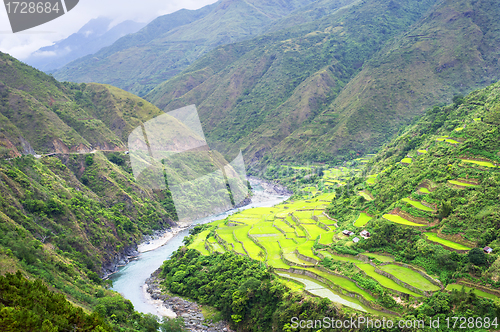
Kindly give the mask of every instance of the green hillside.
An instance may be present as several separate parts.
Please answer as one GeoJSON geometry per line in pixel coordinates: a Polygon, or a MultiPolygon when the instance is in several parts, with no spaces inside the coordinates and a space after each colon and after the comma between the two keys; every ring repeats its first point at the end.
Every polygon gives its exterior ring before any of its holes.
{"type": "MultiPolygon", "coordinates": [[[[302,24],[299,19],[288,18],[299,25],[266,34],[250,40],[221,47],[209,53],[180,74],[154,89],[146,98],[159,107],[168,110],[195,103],[199,108],[207,137],[213,141],[221,141],[242,147],[247,161],[254,163],[261,161],[323,161],[328,162],[352,159],[356,155],[374,151],[396,134],[398,129],[423,113],[426,108],[438,102],[449,102],[454,95],[485,86],[498,79],[499,70],[494,42],[499,26],[495,5],[490,1],[481,1],[472,5],[470,1],[381,1],[371,0],[354,4],[313,21],[302,24]]],[[[321,6],[326,2],[319,2],[310,6],[321,6]]]]}
{"type": "MultiPolygon", "coordinates": [[[[0,279],[1,287],[5,286],[5,294],[12,292],[12,299],[6,297],[2,288],[0,303],[0,327],[8,326],[10,331],[44,330],[49,331],[62,330],[68,324],[80,324],[83,330],[109,330],[110,325],[114,331],[156,331],[159,325],[155,317],[135,313],[131,303],[109,289],[110,283],[102,279],[117,270],[117,266],[126,263],[146,234],[169,228],[176,223],[177,216],[170,190],[152,190],[141,187],[134,177],[130,157],[126,152],[129,134],[143,123],[165,113],[148,102],[127,92],[107,85],[62,83],[2,53],[0,60],[0,275],[20,271],[28,279],[40,279],[33,286],[20,277],[0,279]],[[41,303],[34,308],[17,298],[31,292],[34,297],[40,291],[44,302],[51,301],[51,291],[63,294],[54,296],[57,303],[46,309],[41,303]],[[85,315],[71,305],[83,308],[87,313],[96,311],[99,315],[85,315]],[[65,306],[71,317],[59,318],[65,306]],[[19,325],[19,318],[27,316],[25,325],[19,325]],[[17,290],[25,282],[27,290],[17,290]],[[24,308],[18,312],[12,308],[24,308]]],[[[228,164],[217,152],[206,151],[183,156],[184,167],[169,168],[180,173],[203,175],[228,164]]],[[[189,208],[196,210],[202,204],[209,206],[202,212],[207,214],[216,202],[211,201],[204,192],[192,197],[189,208]]],[[[201,138],[184,127],[173,117],[168,117],[178,134],[192,142],[201,142],[201,138]]],[[[232,171],[229,167],[225,172],[229,177],[232,171]]]]}
{"type": "MultiPolygon", "coordinates": [[[[393,319],[408,319],[415,316],[426,321],[443,317],[480,315],[490,323],[498,323],[500,288],[500,248],[498,187],[500,179],[500,82],[476,91],[465,97],[456,97],[451,105],[433,107],[419,120],[404,130],[370,159],[357,158],[366,162],[359,173],[356,168],[341,170],[349,175],[345,183],[336,185],[335,194],[320,192],[333,189],[325,186],[323,177],[334,173],[336,168],[311,172],[319,166],[293,167],[301,172],[309,172],[309,181],[295,182],[284,166],[265,173],[268,178],[294,184],[297,193],[317,190],[302,197],[296,194],[288,201],[270,208],[258,208],[246,210],[219,221],[196,227],[185,241],[187,248],[182,248],[163,265],[164,286],[171,292],[191,297],[202,303],[216,306],[235,327],[246,326],[250,320],[259,320],[260,324],[271,324],[270,316],[254,317],[253,310],[240,310],[238,305],[225,306],[225,296],[214,297],[207,283],[216,284],[216,272],[233,273],[240,268],[231,262],[245,256],[264,263],[275,279],[292,281],[302,287],[292,286],[290,292],[304,292],[328,299],[342,306],[342,313],[383,316],[393,319]],[[201,264],[205,273],[184,267],[201,264]],[[178,283],[181,275],[190,279],[189,285],[178,283]],[[487,255],[482,249],[488,245],[494,251],[487,255]],[[199,251],[203,257],[188,249],[199,251]],[[228,260],[227,264],[221,264],[221,260],[228,260]],[[401,163],[406,158],[412,162],[401,163]]],[[[233,292],[232,299],[240,295],[244,286],[240,286],[239,293],[233,292]]],[[[498,327],[490,324],[487,330],[498,327]]]]}
{"type": "MultiPolygon", "coordinates": [[[[213,4],[194,11],[183,10],[159,17],[138,32],[121,38],[111,46],[104,48],[96,53],[71,62],[54,73],[57,79],[78,82],[96,82],[110,84],[139,95],[143,96],[157,85],[179,73],[202,55],[220,45],[231,43],[258,35],[266,30],[271,23],[314,1],[308,0],[281,1],[277,0],[221,0],[213,4]]],[[[338,2],[352,2],[352,0],[338,2]]]]}
{"type": "Polygon", "coordinates": [[[60,83],[53,78],[22,63],[4,53],[0,53],[0,146],[2,155],[18,156],[24,153],[48,154],[49,153],[88,152],[95,150],[125,151],[128,135],[140,124],[159,115],[164,114],[161,110],[144,100],[134,95],[110,86],[95,84],[60,83]]]}

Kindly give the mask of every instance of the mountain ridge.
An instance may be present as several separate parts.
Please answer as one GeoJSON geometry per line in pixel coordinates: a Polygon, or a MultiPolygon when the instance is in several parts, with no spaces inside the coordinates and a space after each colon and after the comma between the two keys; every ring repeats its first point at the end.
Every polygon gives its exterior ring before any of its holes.
{"type": "Polygon", "coordinates": [[[194,11],[182,10],[156,19],[138,33],[130,35],[93,55],[75,61],[53,73],[58,80],[70,80],[78,82],[97,82],[110,84],[142,96],[158,84],[178,73],[201,55],[217,46],[253,36],[264,30],[270,22],[303,5],[315,0],[297,0],[286,2],[275,0],[271,3],[260,0],[221,0],[215,3],[194,11]]]}

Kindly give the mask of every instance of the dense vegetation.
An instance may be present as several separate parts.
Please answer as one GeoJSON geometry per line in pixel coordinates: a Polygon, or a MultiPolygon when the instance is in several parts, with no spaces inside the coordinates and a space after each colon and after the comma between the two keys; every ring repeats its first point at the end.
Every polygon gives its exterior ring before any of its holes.
{"type": "Polygon", "coordinates": [[[105,323],[101,317],[96,313],[88,315],[80,308],[75,307],[66,300],[64,295],[51,292],[47,288],[40,280],[30,281],[24,278],[20,272],[14,274],[8,274],[0,277],[0,325],[3,331],[39,331],[48,332],[73,330],[84,331],[112,331],[109,325],[105,323]]]}
{"type": "MultiPolygon", "coordinates": [[[[72,302],[88,310],[97,310],[114,330],[148,330],[149,324],[158,325],[157,319],[135,313],[131,304],[120,296],[108,290],[110,283],[101,279],[114,271],[119,260],[133,254],[137,243],[147,234],[170,227],[176,218],[170,192],[166,190],[151,191],[140,188],[134,180],[129,158],[123,151],[109,151],[89,153],[91,149],[124,150],[129,131],[135,128],[140,122],[163,113],[145,101],[116,88],[97,85],[79,85],[71,83],[60,83],[4,54],[0,54],[0,155],[0,274],[20,272],[29,277],[39,279],[53,290],[63,293],[72,302]],[[50,154],[37,158],[31,154],[50,154]],[[143,327],[134,327],[136,321],[143,327]]],[[[26,331],[21,327],[15,331],[26,331]]]]}
{"type": "Polygon", "coordinates": [[[465,93],[498,80],[499,65],[492,46],[498,38],[494,31],[498,31],[497,8],[491,1],[370,1],[358,2],[347,9],[332,11],[325,9],[326,3],[333,5],[335,1],[317,1],[303,12],[304,17],[316,12],[315,20],[277,31],[246,41],[217,48],[189,67],[182,73],[155,88],[146,98],[161,108],[174,109],[186,104],[198,104],[208,140],[232,144],[244,148],[245,157],[253,162],[292,161],[304,164],[311,161],[330,163],[353,159],[356,153],[374,152],[395,135],[399,128],[437,102],[449,102],[454,94],[465,93]],[[478,54],[485,54],[479,60],[478,54]]]}
{"type": "Polygon", "coordinates": [[[97,82],[111,84],[140,96],[144,96],[157,85],[177,74],[202,55],[222,44],[227,44],[258,35],[270,28],[271,24],[297,9],[309,4],[315,0],[272,1],[268,0],[249,0],[245,1],[220,1],[197,10],[182,10],[166,15],[158,17],[137,33],[125,36],[110,46],[102,49],[96,53],[71,62],[54,73],[57,79],[78,82],[97,82]]]}
{"type": "Polygon", "coordinates": [[[193,299],[202,304],[208,304],[222,311],[223,317],[239,330],[244,331],[270,331],[274,329],[290,331],[291,317],[303,317],[309,319],[322,319],[324,314],[334,318],[342,318],[343,314],[327,300],[309,298],[302,295],[291,293],[278,281],[273,276],[270,270],[257,261],[231,253],[219,254],[204,256],[192,249],[180,248],[170,259],[164,262],[160,276],[165,279],[163,285],[171,292],[193,299]]]}
{"type": "MultiPolygon", "coordinates": [[[[500,179],[499,87],[498,83],[464,96],[455,96],[453,104],[436,106],[428,110],[425,116],[401,132],[399,137],[389,143],[372,159],[360,158],[349,163],[351,168],[332,168],[326,165],[293,166],[274,164],[263,175],[293,186],[296,193],[291,201],[274,207],[248,210],[196,229],[186,241],[189,249],[181,249],[173,259],[164,263],[162,276],[169,291],[187,296],[216,306],[227,319],[239,319],[234,308],[224,304],[230,293],[234,301],[236,286],[222,296],[212,290],[218,289],[216,271],[239,271],[239,276],[247,274],[235,268],[240,266],[251,275],[261,275],[252,269],[268,267],[275,268],[280,281],[295,291],[304,289],[308,291],[322,287],[318,280],[330,280],[336,294],[356,293],[365,299],[362,308],[374,307],[377,315],[382,315],[380,306],[397,313],[405,320],[444,320],[448,317],[481,317],[497,324],[500,313],[498,298],[500,294],[498,232],[499,215],[498,186],[500,179]],[[357,235],[364,228],[372,234],[357,241],[341,232],[348,229],[357,235]],[[331,202],[326,210],[333,221],[322,216],[322,203],[328,196],[331,202]],[[247,264],[236,264],[225,258],[232,257],[239,262],[248,260],[230,252],[255,259],[247,264]],[[315,279],[306,279],[300,270],[308,270],[315,279]],[[483,249],[486,245],[494,251],[487,255],[483,249]],[[290,279],[298,281],[302,286],[291,283],[290,279]],[[335,187],[334,193],[323,193],[335,187]],[[204,255],[194,254],[192,248],[204,255]]],[[[353,312],[354,305],[344,303],[343,312],[353,312]]],[[[446,324],[441,324],[441,330],[448,330],[446,324]]],[[[259,311],[265,313],[269,305],[259,311]]]]}

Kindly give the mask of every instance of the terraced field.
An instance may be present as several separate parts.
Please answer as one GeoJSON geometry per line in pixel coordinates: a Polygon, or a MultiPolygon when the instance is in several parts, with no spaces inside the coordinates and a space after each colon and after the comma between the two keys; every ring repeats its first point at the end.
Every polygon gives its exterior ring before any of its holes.
{"type": "Polygon", "coordinates": [[[369,185],[373,185],[377,183],[377,178],[376,180],[377,174],[373,174],[375,175],[369,175],[367,180],[367,184],[369,185]]]}
{"type": "Polygon", "coordinates": [[[372,201],[373,199],[369,194],[363,191],[361,191],[357,193],[368,201],[372,201]]]}
{"type": "Polygon", "coordinates": [[[472,249],[468,247],[455,242],[450,241],[445,239],[439,238],[437,234],[432,232],[423,233],[426,235],[426,236],[428,240],[441,244],[453,249],[460,250],[470,250],[472,249]]]}
{"type": "MultiPolygon", "coordinates": [[[[314,248],[316,238],[318,243],[327,246],[339,240],[337,234],[341,231],[335,229],[335,221],[329,219],[323,213],[327,203],[322,199],[331,199],[333,193],[308,200],[299,200],[282,204],[272,208],[261,208],[245,210],[229,217],[227,221],[218,221],[210,224],[212,228],[202,231],[188,247],[197,250],[206,255],[212,252],[224,253],[227,249],[248,256],[254,259],[264,262],[269,266],[287,270],[291,267],[307,270],[326,279],[341,289],[344,294],[355,293],[369,301],[376,301],[370,293],[359,287],[352,280],[318,269],[321,260],[314,248]],[[216,235],[209,236],[214,230],[216,235]],[[293,213],[294,219],[288,214],[293,213]]],[[[336,254],[322,249],[320,255],[336,261],[353,263],[383,287],[414,296],[418,295],[386,277],[375,272],[375,268],[354,256],[336,254]]],[[[331,289],[326,288],[317,290],[312,289],[307,290],[314,294],[339,300],[336,296],[344,296],[331,289]]],[[[406,281],[408,274],[415,273],[411,270],[401,270],[389,264],[385,269],[389,269],[391,274],[397,274],[399,278],[406,281]]],[[[362,212],[355,224],[360,227],[368,222],[372,218],[362,212]]],[[[385,262],[393,262],[391,257],[374,254],[365,254],[370,257],[385,262]]],[[[422,289],[431,289],[426,280],[421,280],[417,277],[411,276],[422,289]]],[[[354,305],[352,307],[378,313],[373,309],[366,306],[358,307],[354,305]]],[[[304,289],[299,284],[288,281],[294,289],[304,289]]],[[[357,299],[352,299],[351,303],[360,303],[357,299]]]]}
{"type": "Polygon", "coordinates": [[[437,138],[436,141],[449,143],[452,144],[460,144],[462,143],[458,141],[451,138],[447,136],[444,136],[437,138]]]}
{"type": "Polygon", "coordinates": [[[332,301],[364,312],[368,312],[359,302],[354,299],[346,298],[346,297],[334,292],[322,283],[306,276],[296,274],[280,272],[279,271],[278,275],[295,280],[303,284],[306,290],[318,296],[329,298],[332,301]]]}
{"type": "Polygon", "coordinates": [[[200,251],[203,255],[207,255],[209,254],[208,250],[205,249],[205,240],[207,236],[210,232],[210,230],[206,230],[202,232],[201,232],[195,239],[188,247],[188,248],[193,249],[200,251]]]}
{"type": "Polygon", "coordinates": [[[416,288],[420,289],[424,291],[436,291],[440,289],[439,287],[434,285],[418,273],[408,268],[390,264],[391,265],[384,265],[379,268],[384,271],[393,275],[400,280],[405,282],[410,285],[416,288]]]}
{"type": "Polygon", "coordinates": [[[421,202],[412,200],[409,198],[405,198],[401,200],[407,203],[408,203],[416,208],[421,210],[430,212],[434,212],[434,209],[431,208],[422,204],[421,202]]]}
{"type": "Polygon", "coordinates": [[[468,183],[463,182],[456,180],[448,180],[449,183],[455,185],[465,187],[475,187],[476,185],[468,183]]]}
{"type": "Polygon", "coordinates": [[[467,163],[471,163],[476,164],[480,166],[492,168],[496,168],[498,166],[496,166],[491,162],[481,161],[465,159],[459,159],[463,162],[467,163]]]}
{"type": "Polygon", "coordinates": [[[461,291],[463,287],[466,292],[470,292],[472,291],[478,296],[498,301],[499,299],[500,298],[492,294],[476,289],[459,284],[449,284],[446,288],[446,290],[450,291],[454,290],[461,291]]]}
{"type": "Polygon", "coordinates": [[[374,279],[382,285],[383,287],[388,288],[417,297],[422,296],[409,290],[401,286],[391,279],[375,272],[375,268],[369,264],[359,264],[358,262],[357,267],[359,268],[366,273],[366,274],[374,279]]]}
{"type": "Polygon", "coordinates": [[[384,216],[383,214],[383,218],[396,223],[410,226],[423,227],[425,227],[425,225],[414,223],[405,219],[398,215],[389,214],[385,214],[384,216]]]}
{"type": "Polygon", "coordinates": [[[394,260],[394,258],[388,256],[372,253],[366,253],[362,255],[364,255],[370,258],[371,259],[376,259],[381,262],[393,262],[394,260]]]}
{"type": "Polygon", "coordinates": [[[372,218],[365,213],[361,213],[357,220],[355,221],[354,226],[358,227],[362,227],[366,225],[372,218]]]}

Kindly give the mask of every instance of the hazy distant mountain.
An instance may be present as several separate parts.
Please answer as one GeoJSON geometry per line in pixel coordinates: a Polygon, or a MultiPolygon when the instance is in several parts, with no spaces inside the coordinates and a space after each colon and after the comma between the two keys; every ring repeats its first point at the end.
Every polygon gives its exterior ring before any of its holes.
{"type": "Polygon", "coordinates": [[[68,38],[58,41],[53,45],[41,48],[33,53],[27,58],[23,60],[27,64],[44,71],[49,71],[57,69],[74,60],[89,54],[93,54],[102,48],[110,45],[123,36],[139,31],[147,23],[140,23],[128,20],[110,28],[111,19],[102,17],[91,20],[81,28],[78,32],[71,35],[68,38]]]}
{"type": "Polygon", "coordinates": [[[256,36],[266,31],[273,22],[287,16],[295,10],[315,2],[316,0],[222,0],[197,10],[182,10],[157,18],[139,32],[120,39],[111,46],[107,47],[92,55],[73,61],[53,74],[57,79],[78,82],[94,82],[111,84],[141,96],[145,94],[162,82],[176,75],[201,56],[216,47],[256,36]]]}

